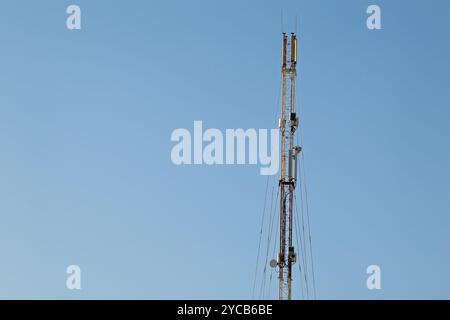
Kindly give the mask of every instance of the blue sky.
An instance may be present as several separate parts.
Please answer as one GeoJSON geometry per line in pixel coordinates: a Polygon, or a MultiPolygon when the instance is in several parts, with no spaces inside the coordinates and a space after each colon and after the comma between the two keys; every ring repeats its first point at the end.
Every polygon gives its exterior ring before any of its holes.
{"type": "Polygon", "coordinates": [[[257,166],[174,166],[170,160],[170,133],[177,128],[192,128],[193,120],[202,120],[206,128],[272,128],[275,117],[280,84],[281,10],[284,18],[284,31],[291,32],[298,16],[299,52],[298,98],[300,103],[318,299],[450,298],[450,141],[448,85],[450,81],[449,4],[445,1],[325,1],[59,1],[48,1],[2,1],[0,19],[0,298],[55,298],[59,299],[128,298],[251,298],[260,220],[266,183],[257,166]],[[82,291],[67,291],[65,268],[74,263],[82,268],[82,291]],[[66,30],[66,7],[76,2],[82,9],[82,31],[66,30]],[[382,11],[382,31],[369,31],[366,27],[367,5],[378,4],[382,11]],[[366,268],[375,263],[382,269],[382,290],[366,289],[366,268]]]}

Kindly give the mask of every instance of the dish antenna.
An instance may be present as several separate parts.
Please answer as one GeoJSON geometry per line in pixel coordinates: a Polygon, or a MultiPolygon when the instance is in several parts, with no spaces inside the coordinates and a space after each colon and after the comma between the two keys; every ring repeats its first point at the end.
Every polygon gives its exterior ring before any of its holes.
{"type": "Polygon", "coordinates": [[[277,261],[274,259],[273,258],[270,262],[270,266],[271,268],[275,268],[277,265],[277,261]]]}

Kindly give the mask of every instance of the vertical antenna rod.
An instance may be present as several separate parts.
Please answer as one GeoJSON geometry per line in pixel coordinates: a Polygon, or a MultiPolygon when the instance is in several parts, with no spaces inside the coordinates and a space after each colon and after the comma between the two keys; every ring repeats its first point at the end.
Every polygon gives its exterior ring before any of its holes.
{"type": "Polygon", "coordinates": [[[293,217],[294,195],[297,177],[297,156],[301,151],[301,147],[295,145],[295,132],[298,126],[298,118],[295,112],[295,87],[297,56],[297,39],[295,34],[292,32],[290,38],[283,32],[282,43],[282,95],[281,114],[279,122],[281,145],[281,167],[279,184],[280,192],[280,203],[279,210],[280,228],[279,251],[277,265],[279,269],[279,299],[292,299],[292,266],[296,261],[296,256],[295,249],[293,245],[293,217]],[[287,56],[289,50],[289,61],[287,56]]]}

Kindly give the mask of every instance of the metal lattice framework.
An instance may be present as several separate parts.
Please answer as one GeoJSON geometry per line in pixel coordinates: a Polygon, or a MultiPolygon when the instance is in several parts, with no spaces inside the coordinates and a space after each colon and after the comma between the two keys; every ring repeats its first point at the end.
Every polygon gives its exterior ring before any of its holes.
{"type": "Polygon", "coordinates": [[[301,147],[296,146],[295,136],[295,132],[298,126],[298,119],[295,109],[295,82],[297,73],[296,69],[297,61],[297,37],[293,32],[289,37],[283,32],[282,45],[282,90],[281,113],[279,122],[281,145],[281,167],[279,183],[280,204],[279,205],[279,224],[280,228],[279,233],[279,251],[277,264],[278,268],[279,282],[279,299],[292,299],[292,269],[293,265],[296,261],[296,253],[293,244],[294,211],[295,191],[297,176],[297,156],[301,151],[301,147]]]}

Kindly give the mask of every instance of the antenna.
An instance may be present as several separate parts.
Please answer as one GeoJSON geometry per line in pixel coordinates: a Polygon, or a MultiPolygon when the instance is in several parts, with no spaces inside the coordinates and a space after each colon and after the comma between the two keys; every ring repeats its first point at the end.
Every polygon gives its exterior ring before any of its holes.
{"type": "Polygon", "coordinates": [[[270,262],[270,266],[271,268],[275,268],[277,265],[277,261],[274,259],[273,258],[270,262]]]}
{"type": "Polygon", "coordinates": [[[298,34],[298,16],[296,13],[295,20],[295,33],[298,34]]]}
{"type": "Polygon", "coordinates": [[[283,9],[281,9],[281,18],[280,16],[281,20],[281,32],[284,33],[284,28],[283,13],[283,9]]]}

